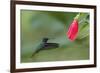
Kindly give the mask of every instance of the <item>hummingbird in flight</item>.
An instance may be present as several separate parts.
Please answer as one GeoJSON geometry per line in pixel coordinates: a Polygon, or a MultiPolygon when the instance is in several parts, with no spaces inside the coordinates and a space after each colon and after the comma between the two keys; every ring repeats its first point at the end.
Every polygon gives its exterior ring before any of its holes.
{"type": "Polygon", "coordinates": [[[41,43],[38,45],[36,50],[32,55],[32,57],[37,53],[41,51],[42,50],[47,50],[55,48],[58,48],[59,46],[59,44],[57,43],[48,43],[49,38],[43,38],[41,43]]]}

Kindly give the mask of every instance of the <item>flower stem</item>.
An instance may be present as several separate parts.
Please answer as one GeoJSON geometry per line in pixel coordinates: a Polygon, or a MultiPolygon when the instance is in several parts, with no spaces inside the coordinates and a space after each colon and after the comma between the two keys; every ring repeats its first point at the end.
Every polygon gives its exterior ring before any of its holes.
{"type": "MultiPolygon", "coordinates": [[[[77,19],[77,21],[82,13],[80,13],[76,15],[74,19],[77,19]]],[[[66,24],[64,24],[64,32],[66,32],[66,28],[67,30],[66,25],[66,24]]]]}
{"type": "Polygon", "coordinates": [[[78,13],[74,19],[78,20],[81,14],[80,12],[79,15],[78,13]]]}

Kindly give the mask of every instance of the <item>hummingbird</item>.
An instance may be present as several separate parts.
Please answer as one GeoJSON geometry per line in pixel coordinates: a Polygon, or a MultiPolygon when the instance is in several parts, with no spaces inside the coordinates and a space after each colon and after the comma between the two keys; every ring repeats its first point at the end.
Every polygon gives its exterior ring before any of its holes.
{"type": "Polygon", "coordinates": [[[55,48],[58,48],[59,46],[59,44],[57,43],[50,43],[46,42],[50,39],[48,38],[43,38],[41,43],[38,45],[36,50],[32,55],[32,57],[37,53],[41,51],[42,50],[47,50],[55,48]]]}

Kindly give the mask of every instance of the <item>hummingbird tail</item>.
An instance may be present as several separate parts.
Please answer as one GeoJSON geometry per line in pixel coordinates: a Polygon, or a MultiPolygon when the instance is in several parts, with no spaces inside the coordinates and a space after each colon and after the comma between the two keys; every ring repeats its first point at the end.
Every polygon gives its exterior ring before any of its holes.
{"type": "Polygon", "coordinates": [[[34,52],[31,57],[32,57],[41,50],[38,50],[34,52]]]}

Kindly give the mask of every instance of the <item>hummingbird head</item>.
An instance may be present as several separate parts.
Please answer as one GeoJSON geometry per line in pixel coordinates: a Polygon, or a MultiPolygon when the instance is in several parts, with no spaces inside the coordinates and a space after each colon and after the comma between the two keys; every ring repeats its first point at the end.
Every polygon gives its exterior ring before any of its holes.
{"type": "Polygon", "coordinates": [[[43,38],[43,42],[47,43],[46,42],[50,39],[48,38],[43,38]]]}

